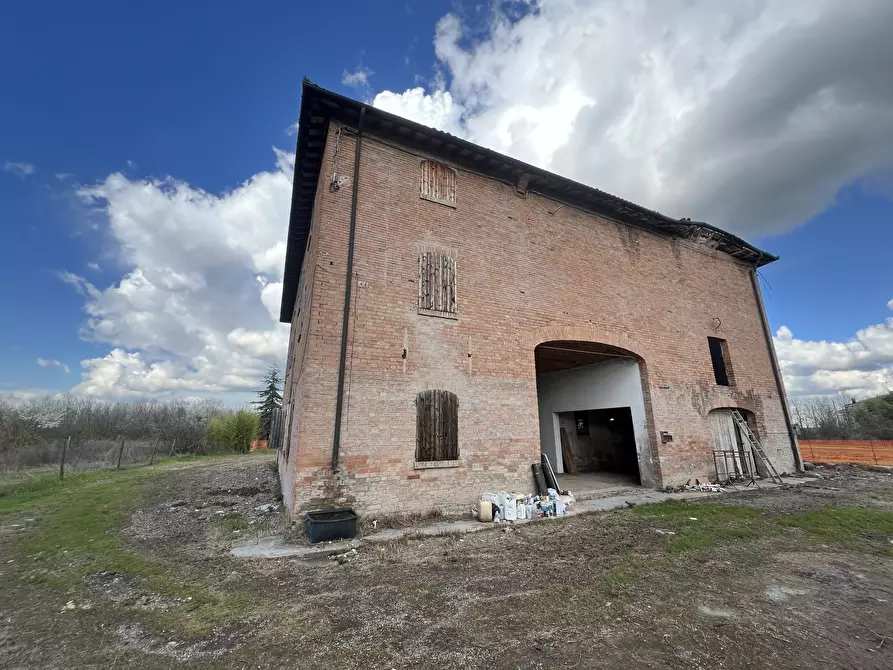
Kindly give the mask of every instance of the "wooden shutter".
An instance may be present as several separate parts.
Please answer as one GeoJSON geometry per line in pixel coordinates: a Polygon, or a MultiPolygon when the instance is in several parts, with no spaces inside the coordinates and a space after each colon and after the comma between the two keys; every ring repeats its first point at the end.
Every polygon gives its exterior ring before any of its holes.
{"type": "Polygon", "coordinates": [[[453,169],[435,161],[425,160],[420,163],[420,194],[421,198],[456,208],[456,193],[456,174],[453,169]]]}
{"type": "Polygon", "coordinates": [[[417,410],[417,442],[416,461],[449,461],[458,459],[458,399],[456,395],[444,390],[427,390],[419,393],[416,400],[417,410]]]}
{"type": "Polygon", "coordinates": [[[447,254],[435,252],[423,252],[419,258],[419,290],[418,307],[420,311],[437,313],[448,316],[457,314],[456,286],[457,270],[456,261],[447,254]]]}

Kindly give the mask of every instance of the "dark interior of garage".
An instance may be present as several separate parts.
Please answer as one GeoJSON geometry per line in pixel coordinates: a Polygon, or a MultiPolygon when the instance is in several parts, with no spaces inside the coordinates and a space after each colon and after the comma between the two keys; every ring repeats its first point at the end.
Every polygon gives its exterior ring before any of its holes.
{"type": "Polygon", "coordinates": [[[633,423],[630,407],[566,412],[559,414],[561,429],[562,451],[565,472],[571,474],[606,472],[626,475],[634,479],[637,485],[640,481],[633,423]]]}

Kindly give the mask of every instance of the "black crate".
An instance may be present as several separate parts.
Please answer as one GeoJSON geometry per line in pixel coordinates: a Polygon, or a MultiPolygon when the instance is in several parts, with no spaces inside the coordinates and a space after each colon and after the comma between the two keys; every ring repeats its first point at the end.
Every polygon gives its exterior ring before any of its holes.
{"type": "Polygon", "coordinates": [[[326,509],[306,513],[306,527],[308,539],[312,542],[317,542],[352,538],[356,537],[356,528],[357,516],[353,509],[326,509]]]}

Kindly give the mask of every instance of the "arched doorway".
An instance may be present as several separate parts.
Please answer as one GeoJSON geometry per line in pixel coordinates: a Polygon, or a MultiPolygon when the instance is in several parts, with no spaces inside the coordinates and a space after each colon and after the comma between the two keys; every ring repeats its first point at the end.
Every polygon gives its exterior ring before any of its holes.
{"type": "Polygon", "coordinates": [[[709,416],[713,439],[713,453],[717,480],[721,483],[752,480],[757,476],[763,476],[762,464],[753,452],[752,447],[746,439],[733,417],[733,409],[739,412],[747,423],[750,430],[757,439],[759,438],[754,414],[748,410],[737,408],[719,408],[709,411],[709,416]]]}
{"type": "Polygon", "coordinates": [[[576,492],[644,484],[653,486],[653,479],[644,376],[644,361],[633,352],[611,345],[585,341],[559,340],[541,343],[534,350],[535,355],[541,450],[549,459],[556,472],[562,473],[562,486],[576,492]]]}

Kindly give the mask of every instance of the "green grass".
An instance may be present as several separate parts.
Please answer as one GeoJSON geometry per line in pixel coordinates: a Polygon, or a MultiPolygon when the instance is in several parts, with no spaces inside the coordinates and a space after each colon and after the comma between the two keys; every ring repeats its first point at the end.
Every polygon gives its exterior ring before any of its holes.
{"type": "Polygon", "coordinates": [[[799,528],[810,534],[811,538],[826,543],[846,546],[855,543],[877,545],[880,539],[887,550],[893,552],[893,512],[863,507],[841,507],[829,506],[798,515],[788,516],[747,506],[688,503],[684,501],[668,501],[664,503],[635,507],[632,513],[676,534],[668,538],[667,548],[670,553],[677,553],[700,550],[724,544],[747,542],[779,535],[784,528],[799,528]]]}
{"type": "MultiPolygon", "coordinates": [[[[73,475],[62,482],[52,479],[39,479],[7,488],[0,498],[0,514],[14,521],[20,516],[34,519],[21,524],[25,529],[7,537],[10,541],[3,553],[4,560],[14,560],[7,567],[22,581],[57,591],[64,599],[85,597],[84,576],[97,572],[113,571],[132,576],[146,592],[192,598],[188,607],[164,611],[142,612],[136,615],[160,628],[179,630],[185,635],[201,635],[223,623],[236,620],[257,605],[256,596],[237,586],[219,584],[215,577],[198,567],[169,558],[160,558],[126,545],[118,531],[126,524],[129,512],[155,487],[163,485],[164,468],[153,467],[118,471],[102,471],[73,475]]],[[[109,603],[93,611],[95,616],[114,615],[119,606],[109,603]]],[[[235,528],[248,524],[240,516],[220,521],[235,528]]]]}
{"type": "Polygon", "coordinates": [[[888,548],[893,552],[893,512],[870,508],[828,506],[790,517],[784,517],[779,520],[781,525],[803,529],[824,541],[839,544],[846,544],[862,540],[878,540],[886,542],[888,548]]]}
{"type": "Polygon", "coordinates": [[[220,536],[225,537],[229,536],[235,531],[243,531],[249,527],[248,520],[240,514],[236,513],[229,513],[214,521],[214,525],[217,532],[220,536]]]}
{"type": "Polygon", "coordinates": [[[684,501],[675,500],[653,505],[637,506],[632,510],[635,515],[648,519],[675,533],[668,538],[667,549],[672,553],[676,553],[704,549],[714,545],[735,542],[744,542],[757,539],[771,532],[773,526],[771,517],[768,513],[754,507],[727,505],[691,504],[684,501]]]}
{"type": "Polygon", "coordinates": [[[64,480],[60,481],[58,468],[36,468],[0,477],[0,515],[19,509],[23,509],[45,497],[68,487],[77,486],[96,481],[112,476],[122,476],[128,473],[141,472],[152,472],[152,468],[162,468],[168,466],[227,458],[263,455],[271,453],[256,451],[243,455],[226,452],[204,455],[188,454],[156,460],[153,466],[140,466],[125,468],[119,471],[111,468],[92,470],[66,474],[64,480]]]}

